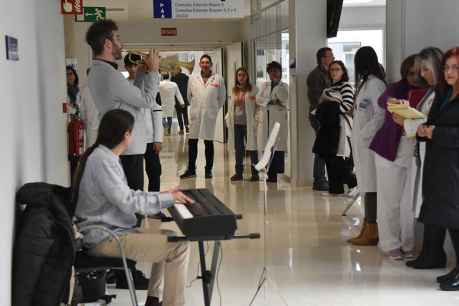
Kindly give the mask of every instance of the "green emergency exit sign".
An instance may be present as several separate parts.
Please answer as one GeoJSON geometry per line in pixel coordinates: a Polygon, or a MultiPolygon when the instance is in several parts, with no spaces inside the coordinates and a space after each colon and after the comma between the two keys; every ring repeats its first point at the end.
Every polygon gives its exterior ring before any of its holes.
{"type": "Polygon", "coordinates": [[[106,8],[104,7],[84,7],[83,10],[84,21],[87,22],[96,22],[100,20],[105,20],[106,18],[106,8]]]}

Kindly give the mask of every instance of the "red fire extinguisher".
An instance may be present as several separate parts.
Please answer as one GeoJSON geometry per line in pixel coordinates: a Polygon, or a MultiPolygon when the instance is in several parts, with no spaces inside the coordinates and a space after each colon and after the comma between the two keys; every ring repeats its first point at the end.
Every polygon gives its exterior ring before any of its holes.
{"type": "Polygon", "coordinates": [[[67,126],[68,138],[68,157],[70,164],[70,174],[71,182],[73,182],[78,163],[80,157],[83,153],[84,149],[84,124],[80,117],[76,115],[70,115],[70,121],[67,126]]]}
{"type": "Polygon", "coordinates": [[[68,125],[68,140],[69,138],[68,147],[68,152],[69,156],[79,156],[83,154],[84,148],[84,124],[82,120],[77,116],[73,116],[68,125]]]}

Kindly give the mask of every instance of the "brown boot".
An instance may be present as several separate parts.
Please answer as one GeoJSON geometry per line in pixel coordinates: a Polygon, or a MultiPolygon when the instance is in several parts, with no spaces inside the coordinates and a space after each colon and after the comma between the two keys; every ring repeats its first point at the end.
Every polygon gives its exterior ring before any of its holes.
{"type": "Polygon", "coordinates": [[[378,228],[376,223],[372,224],[368,223],[363,232],[362,236],[359,238],[353,239],[350,243],[354,245],[365,246],[370,246],[377,245],[378,243],[378,228]]]}
{"type": "Polygon", "coordinates": [[[358,236],[355,237],[348,240],[349,243],[353,243],[354,240],[359,239],[361,238],[363,234],[368,223],[367,224],[367,220],[368,219],[364,218],[361,230],[358,236]]]}

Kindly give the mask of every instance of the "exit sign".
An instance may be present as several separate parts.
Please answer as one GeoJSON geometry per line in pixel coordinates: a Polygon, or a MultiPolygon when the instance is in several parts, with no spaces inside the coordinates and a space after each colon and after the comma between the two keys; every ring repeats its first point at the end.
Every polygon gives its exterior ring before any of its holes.
{"type": "Polygon", "coordinates": [[[177,28],[161,28],[161,36],[177,36],[177,28]]]}
{"type": "Polygon", "coordinates": [[[106,18],[106,8],[104,7],[84,7],[84,12],[83,14],[85,23],[86,22],[96,22],[100,20],[105,20],[106,18]]]}

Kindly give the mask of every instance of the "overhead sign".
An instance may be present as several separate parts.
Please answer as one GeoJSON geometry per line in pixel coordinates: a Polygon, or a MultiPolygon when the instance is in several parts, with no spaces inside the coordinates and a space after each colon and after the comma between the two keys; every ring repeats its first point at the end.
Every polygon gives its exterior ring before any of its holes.
{"type": "Polygon", "coordinates": [[[61,12],[62,14],[75,15],[82,15],[83,13],[83,0],[61,0],[61,12]]]}
{"type": "Polygon", "coordinates": [[[105,20],[106,18],[106,8],[104,7],[84,7],[84,12],[83,14],[85,23],[86,22],[96,22],[100,20],[105,20]]]}
{"type": "Polygon", "coordinates": [[[168,19],[172,18],[179,19],[214,18],[241,18],[249,15],[250,11],[250,1],[244,0],[200,0],[202,1],[194,0],[153,0],[154,18],[163,18],[168,19]]]}
{"type": "Polygon", "coordinates": [[[177,28],[161,28],[161,36],[177,36],[177,28]]]}

